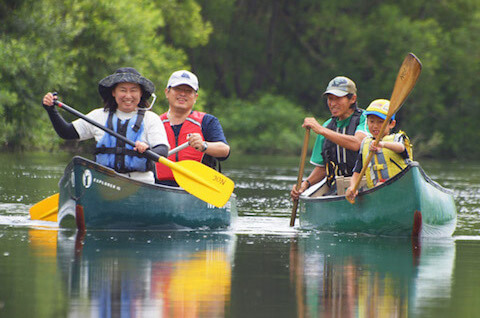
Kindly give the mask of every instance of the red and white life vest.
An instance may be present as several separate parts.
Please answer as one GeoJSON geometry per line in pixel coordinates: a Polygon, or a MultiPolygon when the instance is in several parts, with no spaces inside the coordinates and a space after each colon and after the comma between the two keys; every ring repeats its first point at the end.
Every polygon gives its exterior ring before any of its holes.
{"type": "MultiPolygon", "coordinates": [[[[205,112],[193,111],[186,119],[182,125],[180,132],[177,138],[176,138],[166,113],[162,114],[160,117],[164,125],[167,135],[170,147],[172,149],[186,142],[187,140],[187,135],[193,133],[199,133],[204,141],[204,138],[202,132],[202,123],[205,112]]],[[[172,161],[176,162],[184,160],[193,160],[201,162],[205,153],[198,151],[192,147],[188,147],[168,157],[172,161]]],[[[166,180],[174,180],[173,174],[170,168],[157,162],[156,165],[156,169],[157,179],[161,181],[166,180]]]]}

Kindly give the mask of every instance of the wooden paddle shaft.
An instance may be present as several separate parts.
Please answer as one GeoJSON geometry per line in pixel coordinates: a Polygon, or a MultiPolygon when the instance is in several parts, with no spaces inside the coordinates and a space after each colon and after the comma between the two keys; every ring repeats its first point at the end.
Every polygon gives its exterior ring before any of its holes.
{"type": "MultiPolygon", "coordinates": [[[[363,166],[358,179],[357,179],[353,189],[354,193],[358,188],[362,178],[365,173],[368,166],[368,164],[371,160],[374,154],[372,151],[369,151],[368,158],[367,156],[366,162],[363,163],[363,166]]],[[[375,147],[378,144],[379,140],[382,140],[385,134],[385,131],[387,124],[390,121],[391,115],[389,119],[388,115],[381,127],[380,132],[377,138],[373,141],[375,147]]],[[[351,200],[347,198],[348,201],[353,204],[356,200],[351,200]]]]}
{"type": "MultiPolygon", "coordinates": [[[[308,147],[309,141],[310,132],[310,128],[306,128],[304,139],[304,141],[301,154],[301,158],[299,167],[299,171],[297,179],[296,188],[297,192],[300,189],[303,178],[305,162],[306,155],[308,147]]],[[[293,227],[295,223],[296,216],[296,212],[298,207],[298,199],[294,199],[293,206],[291,215],[290,226],[293,227]]]]}
{"type": "MultiPolygon", "coordinates": [[[[374,146],[378,145],[378,142],[382,140],[386,132],[386,127],[395,113],[399,110],[415,85],[418,78],[421,72],[422,65],[420,61],[413,53],[409,53],[405,58],[399,70],[390,100],[390,104],[386,119],[384,121],[380,130],[379,136],[374,141],[374,146]]],[[[354,185],[353,192],[355,192],[358,188],[362,178],[373,155],[375,155],[370,151],[367,159],[364,163],[359,177],[354,185]]],[[[353,204],[355,200],[346,199],[353,204]]]]}

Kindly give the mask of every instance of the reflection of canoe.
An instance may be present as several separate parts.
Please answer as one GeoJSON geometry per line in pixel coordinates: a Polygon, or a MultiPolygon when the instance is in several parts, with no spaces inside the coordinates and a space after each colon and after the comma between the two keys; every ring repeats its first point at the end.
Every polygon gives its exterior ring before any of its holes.
{"type": "Polygon", "coordinates": [[[157,317],[206,317],[223,316],[231,294],[231,270],[236,237],[232,234],[190,231],[91,231],[87,233],[77,231],[75,239],[64,231],[60,231],[58,237],[58,251],[57,256],[70,301],[76,305],[69,308],[69,316],[85,316],[86,312],[94,316],[157,317]],[[112,311],[111,315],[104,314],[112,311]]]}
{"type": "Polygon", "coordinates": [[[124,177],[118,174],[113,170],[81,157],[74,157],[67,167],[59,185],[60,191],[58,220],[61,227],[73,227],[75,223],[79,229],[113,229],[140,229],[188,227],[193,228],[207,227],[212,228],[228,227],[237,213],[235,196],[234,194],[223,208],[217,208],[189,194],[180,188],[160,185],[147,184],[124,177]]]}
{"type": "Polygon", "coordinates": [[[297,316],[314,317],[419,317],[432,316],[423,312],[426,304],[448,301],[451,296],[455,258],[455,243],[452,238],[436,239],[420,239],[343,235],[320,233],[298,239],[298,257],[290,257],[295,263],[291,267],[295,268],[296,282],[304,292],[297,292],[298,308],[304,308],[297,316]]]}
{"type": "Polygon", "coordinates": [[[331,196],[309,197],[301,196],[299,201],[301,210],[300,217],[301,228],[313,228],[321,230],[344,232],[358,232],[379,235],[406,236],[451,236],[456,227],[456,209],[451,190],[445,189],[428,177],[417,162],[413,162],[400,173],[379,186],[359,193],[355,204],[351,204],[342,196],[331,196]]]}

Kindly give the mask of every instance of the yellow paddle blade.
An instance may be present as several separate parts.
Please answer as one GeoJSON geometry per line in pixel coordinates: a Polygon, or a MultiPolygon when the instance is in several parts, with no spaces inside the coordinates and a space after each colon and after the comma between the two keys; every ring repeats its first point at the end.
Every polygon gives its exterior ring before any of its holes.
{"type": "Polygon", "coordinates": [[[31,220],[39,220],[57,222],[58,210],[59,194],[58,193],[46,198],[32,206],[29,211],[31,220]]]}
{"type": "Polygon", "coordinates": [[[160,157],[158,161],[172,169],[175,180],[181,188],[200,199],[217,207],[223,207],[228,201],[234,189],[234,182],[230,179],[217,171],[199,162],[191,160],[186,160],[177,162],[173,162],[164,157],[160,157]]]}

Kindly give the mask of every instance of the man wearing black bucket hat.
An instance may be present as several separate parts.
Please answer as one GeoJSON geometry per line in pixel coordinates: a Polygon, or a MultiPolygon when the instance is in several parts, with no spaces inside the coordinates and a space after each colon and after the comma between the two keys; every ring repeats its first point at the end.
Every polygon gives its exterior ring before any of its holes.
{"type": "Polygon", "coordinates": [[[95,152],[96,162],[114,169],[118,172],[137,180],[154,183],[153,163],[142,155],[148,148],[162,156],[166,156],[169,149],[168,142],[165,130],[158,117],[155,113],[148,111],[149,107],[148,100],[155,90],[154,84],[133,68],[128,67],[118,69],[112,74],[101,80],[97,86],[104,103],[104,108],[95,109],[86,116],[97,122],[103,123],[109,128],[135,142],[134,148],[82,119],[78,119],[70,123],[66,122],[53,105],[56,98],[52,93],[47,93],[43,99],[43,106],[47,111],[54,128],[58,135],[65,139],[76,139],[83,140],[94,138],[97,142],[95,152]]]}
{"type": "MultiPolygon", "coordinates": [[[[211,114],[193,110],[194,105],[198,97],[198,90],[199,88],[198,79],[196,75],[186,70],[179,70],[171,74],[165,89],[165,95],[169,103],[169,110],[160,116],[166,131],[171,149],[188,141],[190,146],[169,157],[171,161],[193,160],[201,162],[213,168],[218,165],[218,170],[221,170],[219,161],[227,159],[230,153],[230,148],[225,137],[219,120],[211,114]]],[[[156,164],[157,179],[159,183],[170,185],[176,185],[172,172],[169,168],[160,164],[156,164]]]]}
{"type": "Polygon", "coordinates": [[[311,128],[317,135],[316,141],[312,154],[310,162],[315,166],[311,173],[302,183],[298,191],[294,185],[291,191],[291,197],[297,200],[300,194],[312,185],[317,183],[327,176],[327,184],[331,187],[331,191],[335,190],[334,184],[336,176],[351,176],[362,140],[368,135],[368,129],[366,123],[366,117],[363,110],[357,107],[357,89],[355,84],[350,78],[343,76],[337,76],[329,82],[327,88],[323,94],[326,98],[327,102],[327,106],[332,116],[322,125],[313,117],[305,118],[302,128],[311,128]]]}

